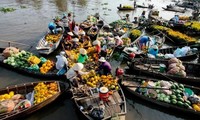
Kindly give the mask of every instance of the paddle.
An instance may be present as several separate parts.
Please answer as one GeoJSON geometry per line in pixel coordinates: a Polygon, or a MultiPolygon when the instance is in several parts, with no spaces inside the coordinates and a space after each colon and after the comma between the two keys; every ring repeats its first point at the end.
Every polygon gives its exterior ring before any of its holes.
{"type": "Polygon", "coordinates": [[[172,42],[175,44],[174,40],[173,40],[163,33],[162,31],[158,30],[156,31],[159,31],[161,33],[172,42]]]}
{"type": "Polygon", "coordinates": [[[0,40],[0,42],[8,43],[9,48],[11,45],[12,47],[11,43],[12,44],[18,45],[17,44],[19,45],[26,46],[30,47],[28,50],[32,48],[34,46],[30,45],[29,45],[17,42],[5,40],[0,40]]]}

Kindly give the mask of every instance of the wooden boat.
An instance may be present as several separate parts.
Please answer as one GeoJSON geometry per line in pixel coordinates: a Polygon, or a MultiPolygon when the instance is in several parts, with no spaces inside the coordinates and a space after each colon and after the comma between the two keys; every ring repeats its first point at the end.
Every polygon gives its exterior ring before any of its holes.
{"type": "Polygon", "coordinates": [[[49,55],[51,53],[57,49],[60,43],[63,38],[63,34],[61,33],[56,34],[52,34],[48,32],[47,32],[44,37],[41,38],[38,43],[36,47],[36,50],[41,54],[49,55]]]}
{"type": "MultiPolygon", "coordinates": [[[[2,53],[5,49],[6,47],[4,48],[0,48],[0,55],[1,53],[0,60],[0,66],[3,67],[8,68],[6,69],[12,70],[21,74],[26,75],[37,78],[50,79],[64,79],[65,77],[65,75],[57,75],[57,71],[52,70],[52,71],[47,72],[46,74],[42,74],[42,73],[38,71],[38,72],[23,68],[19,67],[15,67],[9,64],[5,63],[4,64],[4,59],[5,59],[2,53]]],[[[16,45],[17,44],[19,43],[11,42],[16,45]]],[[[9,44],[9,41],[8,42],[9,44]]]]}
{"type": "Polygon", "coordinates": [[[164,23],[162,22],[168,21],[159,16],[159,11],[157,9],[153,9],[151,10],[150,11],[148,15],[148,17],[150,20],[154,20],[155,22],[159,22],[164,23]]]}
{"type": "Polygon", "coordinates": [[[195,9],[199,8],[198,3],[187,1],[182,2],[178,1],[175,5],[176,5],[180,7],[188,8],[195,9]]]}
{"type": "Polygon", "coordinates": [[[153,9],[154,7],[154,5],[153,4],[145,5],[144,4],[142,5],[137,4],[136,7],[140,8],[144,8],[153,9]]]}
{"type": "MultiPolygon", "coordinates": [[[[124,48],[123,51],[124,57],[129,60],[129,57],[128,56],[133,53],[137,56],[134,57],[139,58],[144,57],[146,56],[146,52],[142,50],[142,47],[141,49],[139,41],[142,36],[144,36],[144,32],[143,32],[140,37],[138,37],[135,41],[131,43],[131,45],[124,48]]],[[[162,36],[162,33],[158,33],[158,34],[152,36],[152,40],[151,43],[147,43],[147,44],[150,48],[151,45],[157,44],[158,48],[161,48],[164,44],[165,40],[165,36],[162,36]]]]}
{"type": "Polygon", "coordinates": [[[122,11],[129,10],[134,10],[136,8],[131,7],[125,8],[127,7],[118,7],[117,6],[118,10],[122,11]]]}
{"type": "Polygon", "coordinates": [[[176,12],[185,13],[185,9],[178,8],[174,6],[168,6],[167,4],[167,7],[162,7],[163,9],[167,11],[171,11],[176,12]]]}
{"type": "MultiPolygon", "coordinates": [[[[44,107],[50,104],[54,101],[65,91],[69,88],[69,84],[63,82],[55,81],[46,81],[42,82],[38,81],[39,82],[34,82],[21,84],[7,87],[5,88],[0,89],[0,93],[1,95],[6,94],[10,92],[14,92],[14,94],[20,94],[25,97],[26,96],[33,96],[29,98],[28,98],[19,101],[18,104],[16,104],[13,110],[9,112],[0,113],[0,119],[3,120],[8,120],[20,118],[28,115],[43,108],[44,107]],[[55,89],[57,90],[54,90],[52,89],[53,92],[56,91],[55,93],[52,93],[52,95],[42,101],[37,101],[36,97],[34,95],[38,93],[34,92],[32,92],[36,90],[37,89],[33,89],[37,86],[38,88],[39,84],[42,85],[46,86],[50,84],[54,84],[56,88],[55,89]],[[23,103],[23,101],[26,101],[31,104],[31,102],[35,101],[30,107],[26,108],[25,107],[20,109],[19,105],[23,103]],[[30,98],[31,98],[33,99],[31,100],[30,98]]],[[[46,93],[49,94],[50,96],[50,93],[46,93]]],[[[2,100],[0,103],[3,102],[2,100]]],[[[11,98],[13,98],[14,96],[11,98]]],[[[6,101],[5,99],[4,101],[6,101]]],[[[39,91],[38,92],[39,94],[39,91]]]]}
{"type": "MultiPolygon", "coordinates": [[[[100,100],[99,96],[99,92],[97,88],[89,89],[91,88],[80,88],[80,86],[77,90],[75,87],[72,91],[73,91],[73,99],[78,110],[83,117],[82,118],[82,119],[91,120],[95,120],[89,113],[88,107],[92,105],[94,109],[95,108],[100,109],[102,108],[104,112],[103,111],[103,116],[102,120],[109,120],[112,118],[116,118],[120,120],[125,120],[126,110],[126,102],[125,97],[121,88],[120,87],[118,91],[116,90],[114,90],[112,95],[109,95],[109,101],[104,101],[100,100]],[[84,92],[81,92],[79,91],[84,90],[84,92]]],[[[100,112],[99,116],[101,114],[100,112]]]]}
{"type": "MultiPolygon", "coordinates": [[[[80,22],[80,27],[85,31],[87,32],[91,27],[93,24],[97,24],[98,23],[97,18],[95,15],[90,15],[86,18],[88,19],[86,20],[81,23],[80,22]]],[[[99,25],[101,24],[102,25],[100,22],[99,25]]]]}
{"type": "MultiPolygon", "coordinates": [[[[184,55],[186,56],[176,57],[179,59],[183,61],[192,60],[196,59],[198,57],[198,53],[196,52],[189,52],[189,54],[184,55]]],[[[166,54],[173,54],[176,49],[180,47],[170,47],[168,48],[159,49],[159,53],[166,54]]]]}
{"type": "MultiPolygon", "coordinates": [[[[179,94],[175,94],[173,93],[177,90],[173,89],[166,89],[159,86],[156,88],[150,86],[144,87],[141,84],[142,81],[146,81],[149,80],[155,82],[161,81],[162,80],[148,78],[146,77],[140,77],[133,75],[129,75],[125,74],[122,78],[121,83],[122,88],[131,98],[135,98],[136,100],[136,96],[139,100],[143,100],[143,102],[144,102],[156,105],[160,108],[165,109],[165,111],[167,111],[171,114],[179,114],[179,113],[183,114],[192,115],[194,118],[198,116],[198,117],[200,116],[200,112],[196,111],[193,109],[191,103],[188,109],[185,105],[181,106],[180,103],[178,106],[176,102],[177,101],[180,99],[175,96],[179,94]],[[162,94],[162,91],[168,90],[173,92],[171,93],[174,94],[169,96],[163,93],[167,97],[169,101],[161,101],[160,97],[159,99],[160,94],[159,96],[160,92],[162,94]],[[146,95],[139,93],[139,91],[137,91],[142,89],[146,89],[148,92],[155,93],[151,98],[148,94],[146,95]],[[176,97],[174,98],[173,98],[174,96],[176,97]],[[170,101],[170,103],[168,102],[170,101]],[[169,112],[170,111],[172,112],[169,112]]],[[[184,94],[189,89],[190,89],[195,93],[193,94],[199,95],[200,91],[200,88],[195,87],[187,85],[186,85],[182,86],[180,83],[176,85],[180,85],[184,88],[183,89],[184,94]]],[[[186,104],[186,101],[184,101],[183,104],[186,104]]],[[[189,103],[191,102],[190,100],[187,100],[187,102],[189,101],[189,103]]],[[[169,82],[173,84],[173,81],[169,82]]],[[[179,97],[182,98],[182,95],[179,97]]],[[[157,108],[159,108],[158,107],[154,106],[157,108]]],[[[181,98],[180,100],[182,100],[181,98]]]]}
{"type": "Polygon", "coordinates": [[[128,63],[128,67],[132,70],[134,70],[140,74],[147,75],[148,75],[159,78],[164,79],[169,78],[167,79],[172,79],[178,82],[192,85],[197,86],[199,86],[200,84],[200,75],[199,71],[200,67],[200,64],[198,63],[182,62],[183,66],[185,67],[186,77],[181,76],[172,74],[168,74],[168,73],[164,71],[165,72],[160,72],[160,64],[165,64],[163,65],[168,66],[168,61],[166,60],[155,59],[151,59],[145,58],[146,59],[141,59],[134,61],[128,63]]]}
{"type": "Polygon", "coordinates": [[[87,35],[92,39],[90,40],[96,40],[98,33],[101,28],[104,24],[105,23],[101,20],[97,22],[97,24],[98,30],[94,32],[92,29],[92,27],[89,27],[91,28],[87,31],[87,35]]]}

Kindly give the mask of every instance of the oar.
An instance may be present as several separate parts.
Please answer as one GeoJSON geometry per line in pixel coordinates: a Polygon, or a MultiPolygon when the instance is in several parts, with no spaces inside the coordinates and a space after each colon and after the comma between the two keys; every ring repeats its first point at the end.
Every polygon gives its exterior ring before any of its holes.
{"type": "Polygon", "coordinates": [[[0,42],[8,43],[9,48],[11,46],[13,46],[10,44],[16,44],[24,46],[26,46],[31,47],[26,50],[29,50],[34,46],[30,45],[29,45],[17,42],[5,40],[0,40],[0,42]]]}
{"type": "Polygon", "coordinates": [[[163,33],[162,31],[158,30],[156,31],[159,31],[161,33],[172,42],[175,44],[174,40],[173,40],[163,33]]]}
{"type": "Polygon", "coordinates": [[[17,44],[25,46],[29,46],[33,47],[30,45],[25,44],[12,41],[4,40],[0,40],[0,42],[4,42],[9,44],[10,46],[10,43],[17,44]]]}

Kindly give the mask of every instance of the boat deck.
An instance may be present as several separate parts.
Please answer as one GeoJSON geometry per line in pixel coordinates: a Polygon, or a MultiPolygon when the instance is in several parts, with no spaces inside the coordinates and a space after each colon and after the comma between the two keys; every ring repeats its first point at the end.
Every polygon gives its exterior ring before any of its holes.
{"type": "MultiPolygon", "coordinates": [[[[87,109],[89,105],[92,105],[94,109],[95,108],[103,108],[104,110],[104,119],[105,119],[118,115],[116,116],[121,116],[119,115],[125,113],[123,106],[124,108],[124,102],[122,98],[118,92],[119,91],[114,91],[112,95],[109,96],[108,101],[101,101],[99,97],[99,93],[98,92],[94,93],[91,94],[91,96],[82,98],[75,98],[77,101],[79,105],[79,106],[83,106],[84,110],[84,112],[90,119],[89,112],[87,109]]],[[[124,118],[125,120],[125,117],[124,118]]]]}

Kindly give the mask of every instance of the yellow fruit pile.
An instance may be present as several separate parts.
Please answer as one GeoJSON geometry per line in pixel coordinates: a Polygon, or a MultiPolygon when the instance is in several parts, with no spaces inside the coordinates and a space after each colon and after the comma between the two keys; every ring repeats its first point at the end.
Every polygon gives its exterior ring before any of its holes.
{"type": "Polygon", "coordinates": [[[58,86],[56,82],[53,82],[49,84],[44,84],[43,82],[39,82],[41,83],[38,83],[38,85],[34,87],[35,94],[34,95],[34,104],[39,104],[39,103],[44,101],[58,92],[58,86]]]}
{"type": "Polygon", "coordinates": [[[189,16],[179,16],[179,20],[185,20],[183,21],[188,20],[190,19],[189,16]]]}
{"type": "Polygon", "coordinates": [[[28,58],[28,62],[31,64],[38,64],[42,61],[36,56],[31,56],[28,58]]]}
{"type": "Polygon", "coordinates": [[[96,52],[95,51],[95,47],[89,47],[87,50],[88,54],[96,52]]]}
{"type": "Polygon", "coordinates": [[[14,92],[12,91],[11,91],[8,93],[0,95],[0,101],[6,100],[12,98],[14,96],[14,92]]]}
{"type": "Polygon", "coordinates": [[[74,49],[66,52],[68,56],[67,61],[68,59],[68,66],[71,68],[76,62],[78,58],[79,54],[79,48],[75,49],[74,49]]]}
{"type": "Polygon", "coordinates": [[[123,42],[123,44],[127,46],[131,44],[131,39],[127,37],[128,38],[122,38],[123,42]]]}
{"type": "Polygon", "coordinates": [[[130,5],[123,5],[123,8],[134,8],[130,5]]]}
{"type": "Polygon", "coordinates": [[[200,22],[199,21],[191,21],[191,22],[187,22],[184,24],[184,26],[189,27],[191,25],[191,28],[197,31],[200,31],[200,22]],[[191,24],[192,24],[192,25],[191,24]]]}
{"type": "Polygon", "coordinates": [[[152,28],[158,30],[162,31],[166,31],[167,35],[173,38],[173,39],[177,39],[182,40],[186,42],[190,42],[188,43],[192,42],[194,42],[198,41],[194,38],[187,36],[187,35],[177,31],[175,31],[169,28],[162,26],[157,25],[153,25],[152,28]]]}
{"type": "Polygon", "coordinates": [[[168,29],[170,28],[168,28],[163,26],[157,25],[153,25],[152,28],[157,30],[164,31],[168,29]]]}
{"type": "Polygon", "coordinates": [[[45,38],[46,41],[49,42],[56,43],[60,38],[62,34],[47,34],[45,38]]]}
{"type": "Polygon", "coordinates": [[[43,67],[40,67],[40,72],[44,74],[48,73],[47,72],[53,68],[54,64],[52,61],[48,60],[41,66],[43,67]]]}
{"type": "Polygon", "coordinates": [[[87,85],[91,87],[98,87],[96,86],[100,83],[103,83],[103,86],[108,87],[110,89],[114,89],[118,90],[119,88],[117,82],[118,81],[111,76],[112,75],[109,75],[105,76],[107,75],[102,75],[100,76],[96,74],[94,70],[92,70],[87,74],[82,76],[82,79],[86,81],[87,85]]]}
{"type": "Polygon", "coordinates": [[[187,42],[196,42],[196,39],[193,38],[188,36],[185,34],[181,33],[177,31],[175,31],[171,29],[170,29],[166,31],[168,32],[167,33],[168,35],[174,37],[172,38],[176,38],[187,42]]]}

